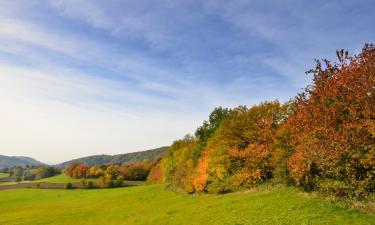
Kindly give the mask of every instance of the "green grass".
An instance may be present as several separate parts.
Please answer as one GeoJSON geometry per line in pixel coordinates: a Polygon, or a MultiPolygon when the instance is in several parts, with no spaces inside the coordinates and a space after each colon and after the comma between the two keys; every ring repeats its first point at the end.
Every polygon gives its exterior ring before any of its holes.
{"type": "Polygon", "coordinates": [[[6,173],[0,173],[0,179],[3,178],[8,177],[10,175],[6,173]]]}
{"type": "MultiPolygon", "coordinates": [[[[83,179],[75,179],[68,176],[64,174],[60,174],[58,175],[42,179],[31,181],[23,181],[19,183],[33,183],[42,182],[59,183],[67,183],[69,182],[74,183],[78,183],[83,179]]],[[[13,182],[13,181],[11,182],[0,182],[0,185],[8,185],[15,184],[18,182],[13,182]]],[[[96,177],[95,179],[85,179],[88,181],[98,182],[97,181],[96,177]]]]}
{"type": "Polygon", "coordinates": [[[20,225],[25,224],[118,224],[211,224],[219,225],[224,224],[230,225],[241,224],[335,224],[346,225],[375,224],[375,215],[362,212],[352,209],[343,208],[338,205],[318,198],[311,195],[302,193],[293,188],[282,188],[271,191],[263,191],[248,193],[237,193],[225,195],[188,195],[164,190],[163,186],[151,185],[125,188],[109,189],[75,190],[57,190],[23,189],[0,191],[0,223],[9,225],[16,224],[20,225]]]}
{"type": "MultiPolygon", "coordinates": [[[[34,181],[37,182],[42,182],[59,183],[65,183],[69,182],[74,183],[78,183],[83,179],[75,179],[70,177],[65,174],[60,174],[55,176],[54,176],[38,180],[34,181]]],[[[87,181],[91,181],[95,182],[98,180],[95,178],[93,179],[86,179],[87,181]]]]}
{"type": "MultiPolygon", "coordinates": [[[[74,183],[79,183],[84,179],[82,178],[77,179],[69,177],[65,174],[60,174],[58,175],[42,179],[31,181],[22,181],[18,183],[37,183],[41,182],[56,183],[69,183],[67,182],[74,183]]],[[[146,182],[142,181],[124,181],[124,185],[142,185],[146,182]]],[[[0,182],[0,186],[3,185],[8,185],[17,184],[17,182],[11,181],[9,182],[0,182]]],[[[97,183],[98,178],[86,178],[85,180],[95,182],[93,183],[97,183]]]]}

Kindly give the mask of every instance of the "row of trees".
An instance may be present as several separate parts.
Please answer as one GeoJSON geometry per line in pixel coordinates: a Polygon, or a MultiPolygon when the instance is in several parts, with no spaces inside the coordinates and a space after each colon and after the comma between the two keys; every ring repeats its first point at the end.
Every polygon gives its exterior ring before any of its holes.
{"type": "Polygon", "coordinates": [[[164,156],[152,170],[148,178],[148,182],[161,183],[168,183],[181,188],[188,192],[203,191],[217,193],[223,193],[253,186],[272,178],[309,190],[317,190],[338,195],[342,197],[347,196],[360,199],[368,197],[375,189],[375,45],[365,45],[360,55],[350,56],[344,51],[338,51],[339,63],[331,63],[327,60],[317,61],[316,67],[307,72],[313,76],[313,83],[294,99],[281,105],[278,101],[263,102],[250,108],[242,106],[233,109],[217,108],[211,113],[208,121],[198,128],[194,136],[188,136],[173,143],[164,156]]]}
{"type": "Polygon", "coordinates": [[[89,166],[82,163],[74,163],[65,169],[65,173],[69,176],[75,178],[98,178],[98,185],[101,187],[118,187],[123,185],[124,180],[128,180],[139,181],[146,180],[149,174],[151,169],[154,165],[154,163],[146,162],[131,163],[133,164],[119,165],[114,164],[95,166],[89,166]]]}
{"type": "Polygon", "coordinates": [[[18,166],[4,170],[5,172],[9,173],[11,179],[18,182],[24,180],[29,180],[29,181],[33,180],[37,180],[53,176],[61,173],[61,170],[52,166],[41,165],[37,166],[28,166],[24,167],[18,166]]]}

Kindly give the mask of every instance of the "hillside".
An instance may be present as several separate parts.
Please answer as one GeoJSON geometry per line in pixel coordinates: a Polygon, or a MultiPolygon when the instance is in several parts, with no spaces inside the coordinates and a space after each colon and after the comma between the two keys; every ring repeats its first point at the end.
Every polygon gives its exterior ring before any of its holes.
{"type": "Polygon", "coordinates": [[[29,157],[19,156],[8,156],[0,155],[0,169],[2,169],[10,167],[19,166],[33,165],[37,165],[44,164],[34,159],[29,157]]]}
{"type": "Polygon", "coordinates": [[[97,155],[80,158],[64,162],[56,166],[64,168],[75,162],[82,163],[83,163],[90,166],[98,164],[128,164],[130,163],[144,161],[144,160],[151,161],[157,160],[158,158],[162,157],[164,153],[167,149],[168,148],[167,146],[154,149],[144,151],[128,153],[115,155],[97,155]]]}

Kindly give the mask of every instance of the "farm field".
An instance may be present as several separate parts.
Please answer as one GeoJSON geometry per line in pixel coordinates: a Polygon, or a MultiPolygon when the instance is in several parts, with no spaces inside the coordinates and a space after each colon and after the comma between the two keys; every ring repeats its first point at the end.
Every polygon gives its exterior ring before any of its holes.
{"type": "Polygon", "coordinates": [[[0,224],[12,225],[31,224],[216,224],[331,224],[350,225],[374,224],[375,215],[352,209],[348,209],[306,193],[302,193],[294,188],[282,188],[275,190],[267,190],[245,193],[236,193],[224,195],[189,195],[166,190],[161,185],[151,185],[134,187],[109,189],[73,190],[55,190],[23,189],[0,191],[0,224]]]}
{"type": "Polygon", "coordinates": [[[10,175],[6,173],[0,173],[0,179],[3,178],[8,177],[10,175]]]}

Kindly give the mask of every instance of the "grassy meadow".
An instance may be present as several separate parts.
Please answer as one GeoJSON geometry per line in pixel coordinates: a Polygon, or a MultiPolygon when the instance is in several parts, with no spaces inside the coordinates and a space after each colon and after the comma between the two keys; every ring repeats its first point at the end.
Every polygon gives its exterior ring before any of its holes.
{"type": "MultiPolygon", "coordinates": [[[[74,183],[78,183],[83,179],[78,179],[72,178],[64,174],[60,174],[58,175],[42,179],[30,181],[22,181],[18,183],[36,183],[41,182],[58,183],[69,183],[67,182],[74,183]]],[[[12,181],[10,182],[0,182],[0,185],[7,185],[16,184],[17,182],[12,181]]],[[[96,179],[86,179],[87,181],[91,181],[95,182],[98,180],[96,179]]]]}
{"type": "MultiPolygon", "coordinates": [[[[30,181],[22,181],[18,183],[39,183],[43,182],[52,183],[61,183],[65,184],[69,182],[72,183],[80,183],[83,179],[84,178],[79,178],[77,179],[70,177],[65,174],[60,174],[58,175],[42,179],[30,181]]],[[[144,181],[127,181],[128,180],[124,181],[124,183],[125,186],[141,185],[145,183],[144,181]]],[[[10,182],[0,182],[0,186],[3,185],[8,185],[17,184],[17,182],[12,181],[10,182]]],[[[95,183],[97,183],[97,179],[95,178],[87,178],[84,180],[89,181],[91,181],[95,183]]],[[[4,174],[4,177],[7,177],[8,175],[9,174],[4,174]]]]}
{"type": "Polygon", "coordinates": [[[6,173],[0,173],[0,179],[3,178],[8,177],[10,175],[6,173]]]}
{"type": "MultiPolygon", "coordinates": [[[[59,183],[68,183],[66,182],[76,183],[80,182],[82,180],[81,178],[77,179],[70,177],[65,174],[61,174],[54,176],[38,180],[34,181],[35,182],[42,182],[59,183]]],[[[91,181],[95,182],[98,180],[96,179],[86,179],[87,181],[91,181]]]]}
{"type": "Polygon", "coordinates": [[[335,224],[346,225],[375,224],[375,215],[362,212],[352,209],[344,208],[335,203],[326,201],[312,195],[300,192],[294,188],[281,188],[274,190],[263,190],[245,193],[236,193],[224,195],[189,195],[167,190],[161,185],[150,185],[124,188],[80,190],[60,190],[22,189],[0,191],[0,224],[12,225],[46,224],[186,224],[283,224],[335,224]]]}

